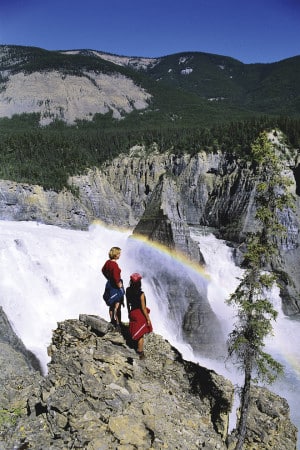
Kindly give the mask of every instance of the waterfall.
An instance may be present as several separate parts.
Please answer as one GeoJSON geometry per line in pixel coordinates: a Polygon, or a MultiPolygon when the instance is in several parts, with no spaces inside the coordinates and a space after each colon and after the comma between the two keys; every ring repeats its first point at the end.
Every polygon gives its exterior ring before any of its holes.
{"type": "Polygon", "coordinates": [[[0,302],[8,318],[16,333],[22,340],[26,347],[38,357],[45,371],[49,360],[47,353],[47,346],[51,343],[52,330],[56,328],[57,322],[72,318],[78,318],[79,313],[97,314],[107,317],[106,306],[101,298],[104,287],[104,278],[100,272],[101,264],[106,259],[110,244],[115,240],[121,248],[126,241],[128,233],[114,233],[104,228],[91,230],[90,232],[68,230],[56,227],[43,225],[33,222],[12,222],[0,221],[0,232],[1,271],[0,284],[0,302]]]}
{"type": "MultiPolygon", "coordinates": [[[[137,271],[143,274],[143,286],[150,309],[154,331],[161,335],[179,350],[185,359],[195,361],[224,375],[235,383],[239,378],[234,369],[222,360],[215,360],[194,354],[193,349],[182,340],[181,326],[185,305],[176,305],[171,316],[167,292],[171,288],[166,280],[161,280],[161,268],[168,266],[177,278],[191,276],[199,291],[206,290],[212,308],[222,324],[223,330],[227,336],[232,326],[233,313],[230,307],[225,304],[225,300],[234,290],[242,273],[241,269],[235,265],[232,255],[232,249],[223,241],[217,239],[210,233],[205,233],[200,229],[191,229],[192,237],[197,240],[206,261],[206,270],[209,278],[195,271],[184,263],[161,251],[130,239],[131,232],[104,227],[100,224],[93,224],[88,231],[76,231],[30,222],[20,222],[0,221],[0,260],[1,266],[0,289],[0,303],[17,335],[21,338],[25,346],[37,356],[46,372],[49,360],[47,348],[51,341],[52,331],[60,321],[73,318],[78,319],[79,314],[97,314],[109,320],[108,309],[102,298],[105,282],[101,269],[112,246],[118,246],[123,250],[119,261],[125,286],[127,286],[130,274],[137,271]]],[[[291,409],[291,417],[296,426],[300,427],[300,417],[297,404],[300,398],[300,364],[299,349],[300,325],[298,321],[287,318],[281,312],[274,327],[275,336],[268,340],[266,350],[285,365],[285,376],[269,388],[288,399],[291,409]]],[[[122,308],[122,320],[128,321],[126,308],[122,308]]],[[[274,293],[279,308],[280,302],[274,293]]]]}
{"type": "MultiPolygon", "coordinates": [[[[275,383],[267,387],[277,394],[286,398],[290,406],[291,412],[291,418],[294,424],[299,428],[300,426],[300,413],[298,405],[300,398],[300,347],[298,343],[300,336],[300,318],[290,318],[284,315],[281,308],[281,301],[278,288],[274,287],[270,294],[270,299],[278,313],[277,319],[273,324],[274,335],[268,337],[265,343],[265,350],[284,366],[284,375],[278,379],[275,383]]],[[[225,327],[228,336],[234,321],[234,313],[231,307],[225,305],[224,302],[236,288],[238,284],[238,278],[242,276],[243,270],[235,264],[231,248],[227,246],[225,241],[217,239],[213,234],[208,232],[204,227],[191,228],[191,236],[198,242],[206,263],[206,269],[212,279],[208,291],[208,295],[210,303],[216,314],[223,318],[225,327]]],[[[220,368],[220,372],[229,378],[233,381],[241,382],[239,375],[227,366],[228,373],[220,368]]],[[[297,447],[300,448],[300,442],[297,447]]]]}
{"type": "MultiPolygon", "coordinates": [[[[145,291],[148,305],[151,309],[151,316],[156,332],[162,335],[178,348],[187,359],[192,359],[192,350],[180,340],[180,334],[174,333],[181,328],[171,323],[168,316],[168,305],[164,298],[167,285],[162,292],[149,275],[163,263],[161,258],[153,264],[154,250],[149,249],[141,268],[141,262],[137,265],[132,247],[133,243],[128,238],[132,232],[106,228],[98,224],[92,225],[88,231],[77,231],[31,222],[0,221],[0,262],[1,266],[0,289],[0,302],[16,334],[20,337],[27,349],[31,351],[38,357],[45,372],[49,361],[47,350],[52,338],[52,331],[57,327],[57,323],[67,319],[78,318],[79,314],[95,314],[109,320],[108,309],[102,297],[106,281],[100,270],[108,257],[108,251],[113,246],[119,246],[122,250],[119,264],[122,269],[122,277],[126,287],[129,282],[130,273],[140,271],[143,275],[143,287],[145,291]],[[149,258],[150,252],[152,252],[152,270],[149,258]]],[[[128,321],[126,308],[122,308],[122,320],[128,321]]]]}

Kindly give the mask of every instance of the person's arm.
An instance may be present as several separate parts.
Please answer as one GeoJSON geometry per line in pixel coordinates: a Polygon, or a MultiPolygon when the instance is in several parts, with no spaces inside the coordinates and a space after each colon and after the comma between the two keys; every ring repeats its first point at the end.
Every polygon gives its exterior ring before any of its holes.
{"type": "Polygon", "coordinates": [[[145,297],[144,293],[142,293],[140,298],[141,302],[141,309],[146,319],[147,323],[147,324],[151,324],[151,321],[149,315],[147,311],[145,297]]]}

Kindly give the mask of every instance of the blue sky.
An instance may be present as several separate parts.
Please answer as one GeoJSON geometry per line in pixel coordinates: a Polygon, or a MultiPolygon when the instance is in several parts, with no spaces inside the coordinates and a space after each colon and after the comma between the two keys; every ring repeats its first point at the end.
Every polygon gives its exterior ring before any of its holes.
{"type": "Polygon", "coordinates": [[[246,63],[260,62],[264,63],[277,61],[300,54],[300,0],[131,0],[51,0],[47,1],[37,0],[1,0],[0,11],[0,44],[11,44],[35,46],[50,50],[87,48],[122,55],[156,57],[184,51],[199,51],[230,56],[246,63]]]}

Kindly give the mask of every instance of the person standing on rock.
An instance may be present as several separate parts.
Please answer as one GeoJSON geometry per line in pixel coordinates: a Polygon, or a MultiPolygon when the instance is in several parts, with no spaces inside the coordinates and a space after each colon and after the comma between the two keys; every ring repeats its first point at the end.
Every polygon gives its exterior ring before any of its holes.
{"type": "Polygon", "coordinates": [[[121,249],[118,247],[112,247],[108,253],[109,259],[107,260],[102,268],[102,272],[107,280],[103,297],[105,301],[109,307],[109,312],[111,323],[120,331],[121,319],[121,305],[125,306],[124,305],[124,297],[125,291],[123,286],[123,282],[121,278],[121,270],[119,266],[117,261],[120,257],[121,253],[121,249]]]}
{"type": "Polygon", "coordinates": [[[128,312],[129,322],[129,331],[132,339],[137,342],[137,352],[141,360],[145,358],[144,351],[144,335],[151,332],[153,330],[150,318],[149,316],[150,310],[146,305],[146,298],[141,286],[142,276],[138,273],[133,273],[130,277],[130,284],[126,291],[126,300],[128,312]]]}

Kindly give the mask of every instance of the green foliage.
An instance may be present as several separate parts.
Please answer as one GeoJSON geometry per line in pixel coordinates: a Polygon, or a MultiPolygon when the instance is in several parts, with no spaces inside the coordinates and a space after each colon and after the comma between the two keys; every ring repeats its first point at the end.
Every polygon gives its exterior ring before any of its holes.
{"type": "Polygon", "coordinates": [[[22,416],[22,408],[15,408],[11,410],[4,409],[0,409],[0,429],[2,429],[5,427],[11,427],[16,425],[18,418],[22,416]]]}
{"type": "Polygon", "coordinates": [[[228,303],[234,306],[237,310],[237,322],[229,336],[228,343],[229,356],[234,358],[239,368],[244,374],[244,383],[241,400],[241,414],[238,429],[239,436],[236,448],[241,449],[245,438],[251,382],[263,381],[269,383],[273,382],[283,370],[283,366],[264,351],[264,339],[272,333],[272,322],[277,318],[277,313],[268,297],[270,290],[276,281],[276,275],[265,270],[271,267],[272,258],[279,252],[278,247],[279,243],[278,238],[283,237],[286,231],[284,226],[280,223],[278,212],[284,209],[291,203],[288,188],[290,182],[283,174],[284,168],[279,151],[269,140],[266,132],[262,132],[251,146],[251,159],[258,179],[256,197],[257,208],[255,217],[257,222],[257,230],[250,233],[247,239],[247,249],[244,262],[246,267],[244,274],[235,292],[230,296],[228,303]]]}
{"type": "Polygon", "coordinates": [[[7,52],[6,58],[1,57],[1,70],[8,69],[14,74],[21,71],[27,73],[57,70],[65,74],[83,76],[83,71],[92,71],[104,73],[112,73],[117,71],[124,74],[133,72],[121,67],[118,67],[106,60],[99,58],[89,51],[79,51],[73,54],[68,54],[58,51],[50,51],[36,47],[12,46],[0,46],[6,48],[7,52]]]}
{"type": "Polygon", "coordinates": [[[225,110],[229,107],[238,107],[240,111],[245,110],[265,114],[283,114],[291,116],[299,115],[300,86],[299,82],[300,66],[300,56],[291,58],[272,64],[252,64],[246,65],[232,58],[224,56],[198,52],[185,52],[164,57],[149,71],[150,75],[162,85],[170,86],[208,100],[219,108],[225,110]],[[183,75],[184,68],[190,71],[189,75],[183,75]]]}
{"type": "MultiPolygon", "coordinates": [[[[17,73],[21,71],[27,73],[57,70],[64,75],[88,77],[88,72],[110,74],[118,73],[128,77],[152,95],[147,111],[129,114],[127,124],[135,127],[137,122],[139,127],[193,127],[211,126],[255,117],[260,118],[265,115],[272,117],[281,114],[291,117],[300,118],[300,85],[299,81],[300,65],[300,56],[271,64],[244,64],[230,57],[199,52],[187,52],[165,56],[157,59],[155,64],[143,70],[137,70],[129,66],[122,66],[101,58],[93,50],[79,50],[71,52],[57,51],[49,51],[34,47],[12,46],[0,46],[3,51],[0,62],[1,72],[17,73]],[[189,72],[188,76],[184,74],[187,68],[189,72]]],[[[0,81],[5,82],[5,78],[0,77],[0,81]]]]}
{"type": "Polygon", "coordinates": [[[251,143],[260,131],[282,125],[283,132],[293,130],[291,136],[294,141],[300,140],[300,121],[292,121],[293,127],[288,119],[253,118],[245,121],[231,122],[216,126],[180,127],[176,124],[162,123],[158,124],[138,121],[138,113],[134,112],[121,121],[114,120],[111,113],[105,115],[97,114],[91,122],[79,121],[73,126],[69,126],[59,120],[46,127],[39,127],[39,114],[25,114],[7,119],[0,119],[0,178],[41,185],[48,189],[60,190],[67,186],[68,176],[83,173],[87,168],[98,167],[122,153],[128,154],[131,147],[137,144],[142,145],[150,152],[155,141],[160,152],[171,152],[175,154],[188,153],[193,154],[200,151],[213,152],[220,150],[227,153],[228,157],[247,157],[251,160],[251,143]]]}
{"type": "MultiPolygon", "coordinates": [[[[26,114],[0,119],[0,177],[21,182],[36,183],[48,189],[60,190],[66,186],[69,175],[81,173],[87,168],[98,166],[122,153],[128,153],[132,146],[138,144],[150,150],[155,141],[160,152],[187,153],[225,151],[229,157],[251,155],[251,143],[260,131],[277,127],[284,131],[293,146],[300,146],[300,120],[270,116],[262,116],[259,110],[245,108],[241,101],[245,90],[255,87],[258,79],[266,79],[273,65],[265,67],[247,66],[231,58],[197,52],[174,55],[159,59],[158,63],[151,69],[140,71],[127,67],[118,66],[97,56],[90,50],[80,50],[73,54],[43,50],[35,47],[2,46],[1,70],[13,73],[58,70],[66,75],[86,76],[86,72],[110,73],[117,72],[131,79],[152,95],[147,109],[126,114],[122,120],[113,119],[112,113],[95,115],[92,121],[79,121],[72,127],[58,120],[43,128],[39,127],[39,114],[26,114]],[[189,76],[182,75],[181,71],[188,63],[194,70],[189,76]],[[209,101],[209,97],[217,97],[226,94],[226,101],[209,101]]],[[[285,75],[286,63],[282,63],[278,70],[285,75]]],[[[297,68],[297,59],[290,62],[297,68]]]]}
{"type": "Polygon", "coordinates": [[[269,355],[265,358],[266,354],[263,350],[264,346],[264,340],[268,335],[272,333],[272,321],[276,319],[277,313],[265,294],[270,287],[274,284],[275,278],[273,275],[261,274],[259,270],[255,273],[254,269],[247,269],[237,289],[231,296],[228,303],[233,304],[238,310],[238,322],[230,335],[228,343],[229,355],[236,359],[238,367],[243,371],[251,359],[252,363],[252,375],[256,374],[255,382],[259,379],[270,383],[276,378],[276,374],[273,368],[278,367],[279,374],[282,370],[282,366],[278,363],[269,355]]]}
{"type": "MultiPolygon", "coordinates": [[[[244,263],[246,267],[245,273],[237,289],[231,296],[228,302],[238,307],[238,315],[239,323],[236,330],[231,333],[229,341],[229,354],[237,354],[243,368],[245,361],[242,357],[245,352],[245,348],[238,348],[241,340],[252,348],[253,357],[260,360],[258,367],[262,368],[262,361],[258,358],[264,345],[263,340],[272,330],[271,321],[276,318],[276,312],[266,297],[266,292],[270,290],[276,280],[275,275],[263,272],[264,268],[268,267],[272,259],[278,252],[278,237],[283,237],[286,230],[279,220],[277,212],[289,206],[291,196],[287,189],[290,183],[289,179],[282,175],[283,167],[275,148],[268,139],[267,133],[261,133],[251,147],[252,155],[252,161],[255,167],[259,181],[257,185],[256,202],[257,206],[256,217],[258,229],[249,234],[247,241],[247,251],[244,257],[244,263]]],[[[266,367],[263,373],[267,373],[266,367]]]]}
{"type": "MultiPolygon", "coordinates": [[[[142,145],[150,151],[154,141],[160,152],[187,153],[224,151],[229,158],[251,156],[251,143],[260,131],[277,127],[285,133],[290,143],[296,148],[300,146],[300,130],[299,109],[292,109],[285,90],[273,108],[262,108],[256,93],[260,88],[260,99],[264,101],[274,94],[268,81],[277,84],[283,78],[292,101],[299,102],[297,75],[300,59],[296,58],[269,65],[245,65],[233,58],[197,52],[190,52],[159,58],[154,67],[139,71],[132,68],[119,66],[97,56],[91,50],[79,50],[70,55],[60,51],[49,51],[34,47],[1,46],[1,71],[10,73],[57,70],[66,75],[86,76],[89,71],[101,73],[119,73],[128,77],[152,95],[148,108],[142,111],[135,110],[120,120],[113,119],[112,113],[95,115],[92,121],[79,121],[72,127],[58,120],[43,128],[39,127],[39,114],[28,114],[0,119],[0,177],[21,182],[37,183],[48,189],[60,190],[66,186],[69,175],[81,173],[87,168],[97,166],[123,153],[127,153],[134,144],[142,145]],[[279,106],[282,113],[282,104],[289,104],[286,117],[275,117],[274,112],[279,106]],[[181,72],[189,66],[193,71],[187,76],[181,72]],[[289,70],[293,66],[293,75],[289,70]],[[290,118],[294,113],[295,119],[290,118]]],[[[3,76],[0,80],[3,86],[6,80],[3,76]]]]}

